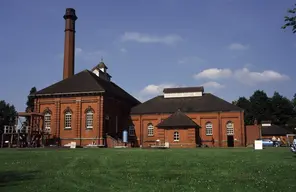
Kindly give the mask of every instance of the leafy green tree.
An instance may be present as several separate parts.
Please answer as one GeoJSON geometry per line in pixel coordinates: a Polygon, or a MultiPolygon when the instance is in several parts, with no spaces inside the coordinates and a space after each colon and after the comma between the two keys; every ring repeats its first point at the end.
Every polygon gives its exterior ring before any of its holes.
{"type": "MultiPolygon", "coordinates": [[[[288,11],[287,11],[289,15],[290,16],[285,16],[284,18],[285,24],[280,28],[285,29],[288,27],[292,27],[292,32],[295,33],[296,33],[296,14],[295,16],[296,11],[296,7],[295,7],[292,9],[288,9],[288,11]]],[[[294,5],[296,6],[296,4],[294,5]]]]}
{"type": "Polygon", "coordinates": [[[274,94],[271,98],[271,102],[272,112],[271,117],[272,123],[281,125],[285,125],[293,116],[294,112],[293,105],[292,103],[288,98],[284,97],[277,92],[274,92],[274,94]]]}
{"type": "Polygon", "coordinates": [[[232,103],[234,104],[243,109],[244,109],[244,117],[245,125],[252,125],[254,123],[254,119],[251,109],[251,104],[249,100],[247,98],[243,97],[239,97],[239,99],[232,103]]]}
{"type": "MultiPolygon", "coordinates": [[[[27,104],[26,111],[27,112],[33,112],[34,110],[34,98],[29,95],[36,93],[37,91],[36,87],[32,87],[28,96],[27,95],[27,99],[26,106],[27,104]]],[[[26,124],[29,125],[30,125],[30,117],[26,117],[26,124]]]]}
{"type": "Polygon", "coordinates": [[[253,117],[257,119],[259,124],[263,120],[271,120],[272,109],[271,100],[263,90],[256,90],[250,98],[249,100],[251,105],[250,106],[250,110],[252,113],[253,117]]]}
{"type": "Polygon", "coordinates": [[[33,112],[34,110],[34,98],[30,97],[30,95],[36,93],[37,91],[36,87],[32,87],[29,94],[27,98],[27,104],[26,102],[27,107],[26,108],[26,112],[33,112]]]}
{"type": "Polygon", "coordinates": [[[295,92],[293,99],[291,101],[293,106],[294,112],[295,117],[296,115],[296,94],[295,92]]]}
{"type": "Polygon", "coordinates": [[[5,125],[14,125],[16,122],[16,117],[17,113],[14,106],[7,103],[4,100],[0,100],[0,133],[2,133],[5,125]]]}

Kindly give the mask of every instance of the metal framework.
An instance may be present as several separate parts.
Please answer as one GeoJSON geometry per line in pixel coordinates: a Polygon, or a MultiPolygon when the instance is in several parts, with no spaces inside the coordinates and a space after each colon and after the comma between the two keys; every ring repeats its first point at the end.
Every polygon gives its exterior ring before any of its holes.
{"type": "Polygon", "coordinates": [[[49,136],[49,132],[44,128],[44,114],[40,113],[32,112],[18,112],[17,115],[15,125],[11,126],[6,125],[5,127],[4,125],[4,131],[2,135],[1,144],[1,148],[5,147],[3,143],[8,144],[8,147],[44,147],[44,140],[49,136]],[[22,121],[20,117],[24,117],[29,119],[29,126],[26,121],[22,121]],[[20,123],[21,127],[18,127],[18,123],[20,123]]]}

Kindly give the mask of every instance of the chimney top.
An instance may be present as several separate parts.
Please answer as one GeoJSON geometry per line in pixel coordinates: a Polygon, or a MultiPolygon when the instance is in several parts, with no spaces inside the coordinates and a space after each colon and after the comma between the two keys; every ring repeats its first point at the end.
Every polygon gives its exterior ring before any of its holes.
{"type": "Polygon", "coordinates": [[[64,19],[71,19],[75,21],[76,21],[78,17],[77,18],[75,9],[71,8],[66,8],[66,13],[65,11],[64,19]]]}

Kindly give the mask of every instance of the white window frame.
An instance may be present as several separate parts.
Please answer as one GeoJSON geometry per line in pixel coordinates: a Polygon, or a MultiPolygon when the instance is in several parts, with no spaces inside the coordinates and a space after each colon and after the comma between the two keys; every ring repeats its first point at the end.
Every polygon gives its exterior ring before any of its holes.
{"type": "Polygon", "coordinates": [[[65,125],[64,126],[65,128],[63,129],[72,129],[71,124],[72,126],[72,113],[70,111],[66,111],[68,112],[65,112],[64,121],[65,125]]]}
{"type": "Polygon", "coordinates": [[[135,136],[135,127],[133,126],[129,126],[129,136],[135,136]]]}
{"type": "Polygon", "coordinates": [[[50,132],[51,130],[51,114],[48,112],[46,112],[44,116],[44,125],[45,131],[50,132]]]}
{"type": "Polygon", "coordinates": [[[173,137],[174,141],[179,141],[180,139],[180,135],[178,131],[175,131],[173,136],[175,137],[173,137]]]}
{"type": "Polygon", "coordinates": [[[234,126],[233,122],[229,121],[228,123],[227,121],[226,127],[226,131],[227,135],[234,135],[234,126]]]}
{"type": "Polygon", "coordinates": [[[213,124],[211,122],[207,122],[205,126],[206,136],[212,136],[213,134],[213,124]]]}
{"type": "Polygon", "coordinates": [[[148,136],[154,136],[154,127],[152,123],[149,123],[147,128],[147,132],[148,136]]]}
{"type": "Polygon", "coordinates": [[[93,118],[94,114],[92,110],[88,110],[86,113],[86,117],[85,115],[86,119],[86,129],[93,129],[93,118]]]}

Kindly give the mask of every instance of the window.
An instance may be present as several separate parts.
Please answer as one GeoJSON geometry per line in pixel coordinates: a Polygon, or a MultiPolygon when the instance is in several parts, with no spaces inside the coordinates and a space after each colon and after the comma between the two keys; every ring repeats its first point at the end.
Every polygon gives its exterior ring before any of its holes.
{"type": "Polygon", "coordinates": [[[180,132],[176,131],[174,133],[174,141],[179,141],[180,137],[179,139],[179,133],[180,132]]]}
{"type": "Polygon", "coordinates": [[[88,129],[92,129],[93,127],[93,114],[92,110],[88,110],[86,114],[86,128],[88,129]]]}
{"type": "Polygon", "coordinates": [[[154,128],[153,124],[149,123],[148,126],[148,136],[154,136],[154,128]]]}
{"type": "Polygon", "coordinates": [[[135,136],[135,130],[134,126],[129,126],[129,135],[131,136],[135,136]]]}
{"type": "Polygon", "coordinates": [[[234,126],[232,122],[228,122],[226,126],[227,135],[234,135],[234,126]]]}
{"type": "Polygon", "coordinates": [[[44,123],[45,131],[50,132],[51,122],[51,114],[48,112],[46,112],[44,116],[44,123]]]}
{"type": "Polygon", "coordinates": [[[206,122],[206,135],[208,136],[213,135],[213,127],[212,123],[208,122],[207,124],[206,122]]]}
{"type": "Polygon", "coordinates": [[[70,111],[67,111],[65,114],[65,129],[71,129],[71,125],[72,115],[70,111]]]}

